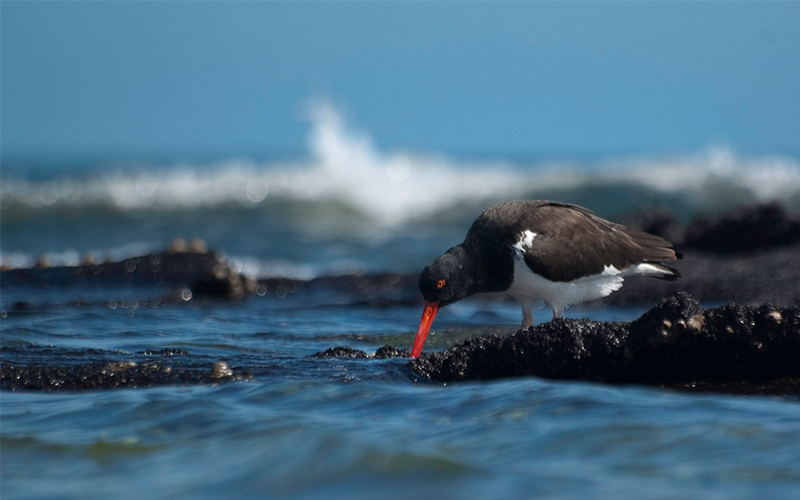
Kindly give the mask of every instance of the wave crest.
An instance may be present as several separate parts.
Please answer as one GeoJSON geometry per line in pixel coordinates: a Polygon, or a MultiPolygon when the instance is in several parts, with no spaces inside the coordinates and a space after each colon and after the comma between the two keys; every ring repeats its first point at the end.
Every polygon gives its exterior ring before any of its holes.
{"type": "MultiPolygon", "coordinates": [[[[308,139],[309,157],[293,161],[265,163],[234,159],[210,165],[177,164],[158,170],[144,166],[81,177],[61,176],[43,181],[4,176],[0,193],[5,223],[27,215],[72,210],[80,212],[103,211],[177,211],[224,208],[283,210],[289,204],[303,204],[305,210],[324,212],[333,204],[345,206],[375,227],[389,227],[413,220],[428,219],[440,211],[466,204],[477,206],[491,202],[516,198],[553,198],[576,202],[594,201],[589,192],[645,192],[685,205],[677,211],[723,210],[737,204],[779,200],[792,207],[800,206],[800,166],[795,158],[784,156],[742,158],[725,148],[713,148],[694,155],[663,158],[623,158],[590,163],[558,162],[515,164],[504,160],[464,161],[437,154],[415,154],[402,151],[384,152],[376,148],[368,134],[350,129],[339,110],[323,100],[311,106],[308,115],[312,125],[308,139]]],[[[608,199],[609,204],[619,203],[619,199],[608,199]]]]}

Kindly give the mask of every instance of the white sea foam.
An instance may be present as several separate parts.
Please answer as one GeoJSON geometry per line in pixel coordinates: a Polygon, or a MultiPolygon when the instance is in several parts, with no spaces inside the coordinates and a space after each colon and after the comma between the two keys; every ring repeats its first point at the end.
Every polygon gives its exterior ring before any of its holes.
{"type": "Polygon", "coordinates": [[[712,148],[693,155],[659,158],[636,157],[611,159],[591,164],[552,162],[522,165],[503,160],[463,161],[436,154],[417,154],[401,151],[379,151],[366,132],[357,132],[346,123],[341,113],[328,102],[317,102],[308,113],[311,125],[308,141],[309,158],[294,161],[263,163],[234,159],[213,165],[180,164],[157,170],[145,167],[101,173],[89,178],[62,176],[45,182],[4,176],[0,193],[6,207],[61,210],[66,207],[109,206],[119,210],[177,210],[235,205],[256,208],[271,200],[310,202],[335,202],[350,206],[372,220],[375,228],[390,227],[411,220],[425,217],[462,202],[518,198],[551,192],[625,184],[704,201],[697,206],[732,205],[754,201],[782,200],[794,205],[800,203],[800,166],[795,158],[784,156],[740,157],[727,148],[712,148]],[[742,200],[733,199],[723,188],[739,190],[742,200]]]}
{"type": "Polygon", "coordinates": [[[30,267],[42,256],[52,265],[77,265],[90,250],[97,261],[118,260],[162,249],[169,240],[180,234],[203,237],[215,248],[231,252],[230,263],[253,277],[284,276],[308,279],[319,275],[383,270],[417,268],[416,242],[447,233],[442,245],[459,240],[472,217],[492,202],[517,198],[552,198],[570,201],[589,199],[588,207],[601,213],[630,194],[634,202],[622,200],[621,211],[638,208],[630,203],[667,202],[684,216],[705,210],[720,211],[745,203],[779,200],[796,209],[800,208],[800,165],[796,157],[776,155],[744,157],[727,148],[714,147],[689,155],[616,157],[588,162],[552,160],[526,164],[504,160],[464,160],[439,154],[379,150],[366,132],[350,127],[341,112],[327,102],[318,102],[309,108],[308,156],[290,161],[272,162],[232,159],[214,164],[176,164],[162,169],[144,165],[36,180],[3,172],[0,193],[4,248],[0,261],[10,267],[30,267]],[[42,242],[30,234],[46,234],[61,223],[73,228],[42,242]],[[416,220],[426,220],[427,228],[419,232],[416,220]],[[96,227],[107,227],[114,234],[106,234],[96,227]],[[449,219],[458,223],[442,229],[449,219]],[[303,247],[303,253],[285,250],[303,247]],[[436,217],[444,211],[444,224],[436,217]],[[111,218],[96,226],[101,217],[111,218]]]}
{"type": "Polygon", "coordinates": [[[743,158],[738,156],[728,148],[720,147],[713,147],[694,155],[661,159],[638,158],[619,161],[615,168],[601,169],[598,178],[608,182],[633,181],[654,190],[664,192],[682,192],[698,194],[712,190],[721,183],[727,183],[751,194],[756,201],[764,202],[774,200],[790,200],[800,195],[800,164],[795,158],[776,155],[752,158],[743,158]]]}

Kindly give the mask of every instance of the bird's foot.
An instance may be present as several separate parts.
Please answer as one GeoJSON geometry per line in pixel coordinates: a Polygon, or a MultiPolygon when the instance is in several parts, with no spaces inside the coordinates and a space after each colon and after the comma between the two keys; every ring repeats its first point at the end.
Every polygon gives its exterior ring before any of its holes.
{"type": "Polygon", "coordinates": [[[521,328],[524,329],[534,326],[534,318],[532,312],[523,310],[523,319],[522,323],[521,328]]]}

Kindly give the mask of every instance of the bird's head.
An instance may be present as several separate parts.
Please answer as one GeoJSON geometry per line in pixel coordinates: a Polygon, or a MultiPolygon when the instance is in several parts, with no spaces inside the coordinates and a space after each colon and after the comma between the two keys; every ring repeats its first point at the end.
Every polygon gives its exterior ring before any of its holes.
{"type": "Polygon", "coordinates": [[[432,261],[422,272],[419,279],[419,287],[425,301],[425,305],[422,317],[415,339],[411,354],[412,358],[418,357],[421,351],[434,318],[440,308],[462,299],[474,293],[472,276],[465,268],[467,262],[462,247],[458,246],[451,249],[446,253],[432,261]]]}
{"type": "Polygon", "coordinates": [[[472,281],[464,269],[464,265],[457,252],[453,249],[432,261],[422,272],[419,278],[419,288],[426,302],[436,302],[441,307],[445,306],[471,295],[472,281]]]}

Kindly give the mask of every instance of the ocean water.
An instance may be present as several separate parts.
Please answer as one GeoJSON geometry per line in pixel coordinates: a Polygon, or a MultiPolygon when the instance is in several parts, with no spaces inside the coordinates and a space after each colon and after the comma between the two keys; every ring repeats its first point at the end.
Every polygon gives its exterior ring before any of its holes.
{"type": "MultiPolygon", "coordinates": [[[[635,386],[613,386],[532,378],[448,384],[422,380],[407,368],[405,359],[315,359],[308,355],[339,345],[373,352],[383,344],[410,348],[422,304],[374,306],[334,288],[255,296],[240,302],[153,303],[146,300],[169,292],[157,286],[85,285],[33,288],[0,284],[0,346],[9,349],[54,345],[49,363],[71,364],[168,348],[188,351],[188,362],[211,368],[218,359],[252,378],[242,382],[75,392],[0,391],[0,495],[3,499],[88,498],[605,498],[800,498],[800,399],[688,394],[635,386]]],[[[235,159],[205,163],[4,165],[2,170],[0,258],[9,267],[31,266],[42,255],[52,264],[78,264],[90,253],[95,260],[118,259],[163,249],[173,237],[202,238],[242,272],[257,277],[288,276],[306,279],[324,275],[388,272],[413,273],[462,238],[472,220],[490,203],[512,198],[547,198],[579,203],[617,220],[645,207],[667,209],[685,221],[700,213],[718,213],[744,203],[776,200],[800,209],[800,163],[791,155],[742,156],[722,147],[680,156],[525,160],[450,157],[433,153],[381,152],[365,133],[353,130],[332,107],[322,104],[313,112],[308,152],[293,160],[263,161],[235,159]]],[[[473,299],[442,310],[425,349],[441,349],[481,332],[513,332],[520,320],[518,305],[473,299]]],[[[647,308],[571,308],[566,316],[618,321],[635,319],[647,308]]],[[[537,322],[551,319],[548,309],[534,310],[537,322]]]]}
{"type": "MultiPolygon", "coordinates": [[[[410,346],[418,310],[411,306],[375,308],[347,304],[328,307],[301,292],[287,297],[255,297],[240,304],[192,303],[151,308],[112,307],[105,303],[77,308],[63,303],[44,305],[37,312],[3,318],[3,346],[54,345],[66,350],[88,348],[129,353],[169,347],[186,350],[208,366],[223,358],[234,371],[249,370],[253,380],[214,385],[44,393],[7,391],[0,394],[3,498],[381,498],[582,498],[796,498],[800,488],[800,399],[686,394],[641,387],[619,387],[531,378],[445,385],[420,379],[407,369],[405,359],[314,359],[308,355],[340,344],[372,352],[381,345],[410,346]]],[[[512,330],[520,315],[515,305],[467,303],[442,312],[430,348],[440,348],[491,323],[512,330]]],[[[585,311],[572,309],[571,314],[618,320],[636,318],[642,310],[585,311]]]]}
{"type": "Polygon", "coordinates": [[[323,103],[312,109],[307,151],[293,159],[267,160],[231,159],[196,162],[151,163],[139,161],[3,163],[0,190],[1,229],[0,260],[11,267],[30,266],[42,255],[53,264],[77,264],[89,253],[99,260],[124,258],[163,248],[174,237],[203,238],[210,247],[223,252],[246,273],[255,276],[292,276],[306,279],[321,275],[366,272],[415,272],[437,254],[462,240],[471,222],[489,205],[511,199],[549,199],[581,204],[602,216],[617,220],[645,208],[665,210],[686,222],[699,213],[717,214],[743,204],[779,200],[791,209],[800,209],[800,158],[790,154],[744,156],[724,147],[713,147],[691,154],[563,157],[523,159],[464,157],[456,158],[434,152],[382,151],[373,144],[368,133],[348,124],[334,107],[323,103]]]}

